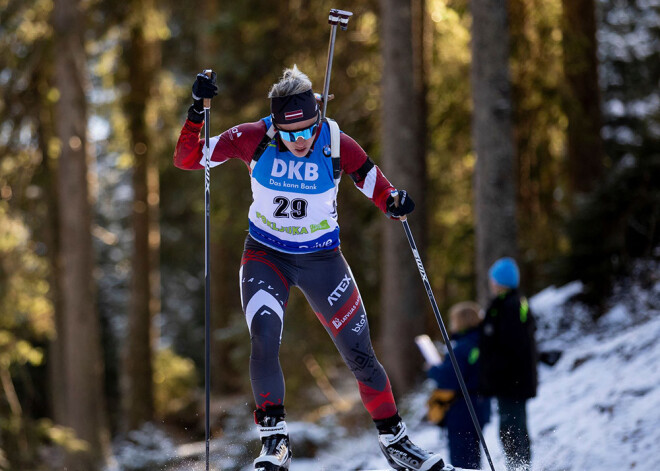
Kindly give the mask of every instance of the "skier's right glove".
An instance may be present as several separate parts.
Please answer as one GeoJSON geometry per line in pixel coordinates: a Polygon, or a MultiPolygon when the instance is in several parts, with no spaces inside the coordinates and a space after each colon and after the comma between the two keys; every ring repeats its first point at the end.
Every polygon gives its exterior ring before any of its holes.
{"type": "Polygon", "coordinates": [[[216,83],[217,74],[213,71],[210,78],[203,72],[198,74],[192,88],[193,105],[190,106],[188,110],[188,120],[196,123],[200,123],[204,121],[204,113],[203,100],[212,98],[219,93],[216,83]]]}

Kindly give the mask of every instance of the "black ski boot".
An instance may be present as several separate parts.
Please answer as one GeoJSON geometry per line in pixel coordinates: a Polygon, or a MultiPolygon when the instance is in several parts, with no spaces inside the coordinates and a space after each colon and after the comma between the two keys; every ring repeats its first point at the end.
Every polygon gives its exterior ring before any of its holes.
{"type": "Polygon", "coordinates": [[[417,446],[411,442],[408,436],[405,424],[397,414],[389,419],[379,420],[375,420],[379,433],[379,445],[390,466],[396,470],[405,471],[454,471],[454,467],[444,463],[440,456],[426,451],[417,446]]]}
{"type": "Polygon", "coordinates": [[[254,414],[262,444],[262,448],[259,457],[254,460],[254,467],[255,471],[288,471],[292,455],[286,423],[284,420],[285,414],[283,406],[269,406],[264,410],[256,410],[254,414]]]}

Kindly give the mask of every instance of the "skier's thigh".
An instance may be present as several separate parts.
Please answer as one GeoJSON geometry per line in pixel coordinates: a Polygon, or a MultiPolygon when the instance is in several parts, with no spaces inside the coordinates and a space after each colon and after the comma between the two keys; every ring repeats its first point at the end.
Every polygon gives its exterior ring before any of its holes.
{"type": "Polygon", "coordinates": [[[252,259],[244,262],[240,271],[240,280],[242,305],[248,326],[251,331],[255,317],[260,318],[267,315],[276,315],[282,324],[285,306],[289,295],[289,285],[276,266],[266,259],[252,259]]]}

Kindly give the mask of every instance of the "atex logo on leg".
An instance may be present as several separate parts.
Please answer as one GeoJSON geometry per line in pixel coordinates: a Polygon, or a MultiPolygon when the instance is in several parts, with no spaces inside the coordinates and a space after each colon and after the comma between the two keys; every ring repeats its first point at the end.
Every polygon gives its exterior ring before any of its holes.
{"type": "Polygon", "coordinates": [[[333,306],[334,302],[338,301],[341,297],[343,293],[347,290],[350,285],[351,279],[347,273],[335,289],[327,298],[327,300],[330,306],[333,306]]]}

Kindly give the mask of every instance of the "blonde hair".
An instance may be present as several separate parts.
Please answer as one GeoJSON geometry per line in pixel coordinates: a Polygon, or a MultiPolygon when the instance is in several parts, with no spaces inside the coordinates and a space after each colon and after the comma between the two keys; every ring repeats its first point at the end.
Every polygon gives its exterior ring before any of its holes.
{"type": "Polygon", "coordinates": [[[453,333],[462,332],[475,327],[482,321],[482,309],[478,303],[471,301],[465,301],[456,304],[451,307],[449,312],[450,322],[450,329],[453,333]]]}
{"type": "Polygon", "coordinates": [[[284,70],[282,78],[272,86],[268,94],[268,98],[281,97],[293,95],[307,91],[312,89],[312,83],[308,76],[299,70],[295,64],[292,68],[288,68],[284,70]]]}

